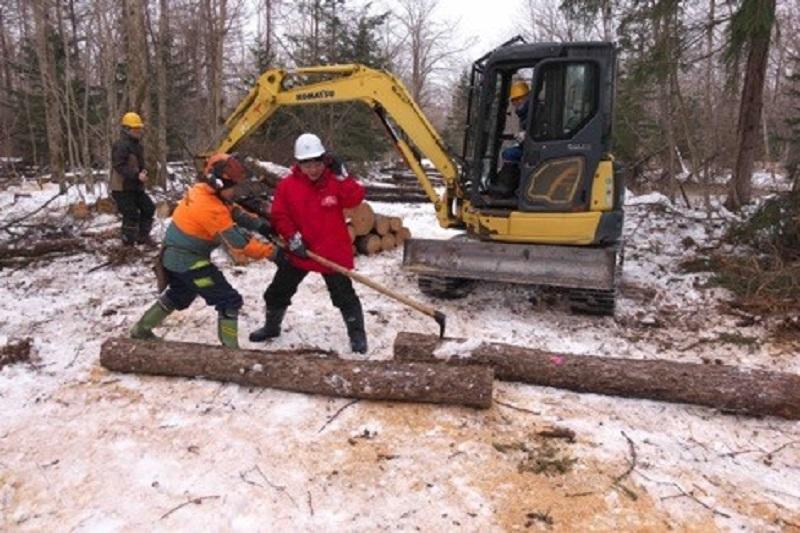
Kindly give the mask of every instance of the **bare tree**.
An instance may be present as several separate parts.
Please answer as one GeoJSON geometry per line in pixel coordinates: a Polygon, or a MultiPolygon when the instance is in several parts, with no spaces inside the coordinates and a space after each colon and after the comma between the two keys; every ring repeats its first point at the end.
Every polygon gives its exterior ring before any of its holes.
{"type": "Polygon", "coordinates": [[[63,134],[59,111],[61,99],[57,84],[54,53],[48,35],[52,30],[50,26],[51,6],[49,0],[37,0],[33,2],[36,43],[36,55],[38,60],[44,99],[49,160],[51,172],[56,181],[64,186],[63,134]]]}
{"type": "MultiPolygon", "coordinates": [[[[567,17],[561,6],[562,0],[522,0],[522,16],[514,26],[514,31],[530,42],[545,42],[549,41],[566,42],[578,40],[588,40],[600,38],[601,32],[595,20],[590,24],[580,24],[587,21],[584,17],[576,18],[567,17]]],[[[610,20],[603,23],[610,25],[610,20]]]]}
{"type": "Polygon", "coordinates": [[[158,125],[157,123],[158,170],[156,178],[156,182],[165,188],[167,184],[167,154],[168,150],[167,141],[167,74],[169,54],[168,43],[170,29],[168,4],[167,0],[159,0],[158,30],[156,48],[156,57],[155,66],[156,70],[158,125]]]}
{"type": "Polygon", "coordinates": [[[402,35],[400,40],[407,51],[405,75],[411,94],[421,107],[426,108],[432,103],[432,94],[436,75],[443,70],[453,71],[453,63],[468,47],[470,43],[459,44],[454,37],[457,33],[457,21],[445,21],[437,18],[436,10],[439,0],[399,0],[399,12],[395,13],[402,35]]]}

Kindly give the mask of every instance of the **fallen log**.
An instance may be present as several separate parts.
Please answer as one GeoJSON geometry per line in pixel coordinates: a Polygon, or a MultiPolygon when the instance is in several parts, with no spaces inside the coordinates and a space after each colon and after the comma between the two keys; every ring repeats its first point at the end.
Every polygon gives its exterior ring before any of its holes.
{"type": "Polygon", "coordinates": [[[481,408],[489,408],[492,400],[493,371],[487,367],[476,366],[460,368],[428,363],[384,361],[355,361],[321,357],[289,351],[271,352],[248,350],[234,350],[218,346],[168,341],[144,341],[125,338],[110,338],[101,345],[100,362],[106,368],[113,371],[184,377],[203,377],[215,380],[300,392],[361,399],[458,404],[481,408]]]}
{"type": "Polygon", "coordinates": [[[56,238],[58,239],[45,240],[37,242],[24,246],[0,246],[0,258],[6,259],[14,257],[24,258],[39,257],[54,253],[76,253],[84,249],[82,241],[76,238],[56,238]]]}
{"type": "Polygon", "coordinates": [[[749,369],[744,370],[729,366],[686,363],[661,360],[638,360],[585,355],[561,354],[497,343],[478,343],[461,339],[448,339],[441,343],[438,336],[399,332],[394,343],[394,356],[397,361],[433,362],[437,360],[456,365],[487,365],[494,368],[496,377],[501,380],[522,382],[583,392],[703,405],[731,413],[751,415],[771,415],[791,419],[800,419],[800,375],[749,369]]]}
{"type": "Polygon", "coordinates": [[[368,201],[391,203],[424,203],[430,201],[425,194],[421,192],[417,193],[396,193],[390,190],[385,192],[381,192],[367,193],[366,197],[368,201]]]}

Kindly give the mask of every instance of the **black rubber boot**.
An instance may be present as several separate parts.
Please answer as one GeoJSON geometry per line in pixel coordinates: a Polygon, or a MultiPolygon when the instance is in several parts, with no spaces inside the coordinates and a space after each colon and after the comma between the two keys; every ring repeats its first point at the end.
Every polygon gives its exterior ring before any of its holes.
{"type": "Polygon", "coordinates": [[[157,243],[154,242],[150,236],[150,232],[152,227],[152,220],[141,221],[138,230],[138,235],[136,240],[137,244],[153,247],[157,246],[157,243]]]}
{"type": "Polygon", "coordinates": [[[490,196],[501,199],[504,199],[513,197],[519,184],[520,176],[520,167],[519,163],[508,162],[504,162],[493,183],[489,187],[488,192],[490,196]]]}
{"type": "Polygon", "coordinates": [[[267,308],[266,313],[266,318],[264,326],[250,333],[249,338],[250,342],[263,342],[269,339],[278,337],[281,333],[281,325],[287,308],[267,308]]]}
{"type": "Polygon", "coordinates": [[[363,309],[359,303],[351,308],[341,310],[347,329],[352,352],[364,354],[368,351],[368,344],[364,324],[363,309]]]}

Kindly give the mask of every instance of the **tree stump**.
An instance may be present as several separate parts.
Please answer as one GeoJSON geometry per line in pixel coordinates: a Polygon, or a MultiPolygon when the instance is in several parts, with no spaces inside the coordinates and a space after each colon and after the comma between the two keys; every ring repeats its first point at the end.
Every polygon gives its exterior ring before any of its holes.
{"type": "Polygon", "coordinates": [[[494,368],[498,379],[592,393],[703,405],[732,413],[752,415],[771,415],[791,419],[800,419],[800,375],[756,370],[741,370],[731,366],[684,363],[662,360],[637,360],[585,355],[561,354],[497,343],[477,343],[460,339],[449,339],[441,343],[436,336],[399,332],[394,343],[394,360],[428,362],[443,360],[452,365],[488,365],[494,368]]]}
{"type": "Polygon", "coordinates": [[[368,234],[374,226],[375,216],[371,207],[367,202],[363,202],[352,209],[343,210],[345,215],[350,221],[351,226],[352,225],[357,236],[360,236],[368,234]]]}
{"type": "Polygon", "coordinates": [[[427,363],[384,361],[355,361],[323,357],[290,351],[270,352],[251,350],[236,350],[223,347],[173,341],[144,341],[125,338],[110,338],[101,345],[100,362],[106,368],[113,371],[169,376],[194,377],[315,394],[361,399],[458,404],[481,408],[490,408],[492,399],[493,371],[487,367],[476,366],[459,368],[427,363]]]}

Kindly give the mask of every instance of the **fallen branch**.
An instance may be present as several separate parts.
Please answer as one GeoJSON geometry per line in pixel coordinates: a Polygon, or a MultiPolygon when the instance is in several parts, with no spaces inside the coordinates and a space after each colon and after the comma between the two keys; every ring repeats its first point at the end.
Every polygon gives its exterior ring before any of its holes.
{"type": "Polygon", "coordinates": [[[635,446],[632,440],[624,431],[620,433],[624,436],[628,443],[631,457],[629,460],[628,468],[620,475],[613,479],[612,486],[622,491],[633,500],[637,500],[638,496],[634,491],[624,486],[620,485],[621,481],[628,477],[635,468],[637,461],[637,455],[635,446]]]}
{"type": "Polygon", "coordinates": [[[193,498],[188,500],[173,508],[161,516],[161,520],[166,518],[175,512],[184,507],[190,504],[194,504],[198,505],[202,504],[202,501],[212,499],[218,499],[221,497],[218,495],[212,495],[210,496],[205,496],[193,498]]]}
{"type": "Polygon", "coordinates": [[[332,416],[328,418],[326,422],[322,425],[318,431],[320,433],[336,418],[346,409],[361,400],[356,399],[351,401],[347,403],[335,412],[332,416]]]}

